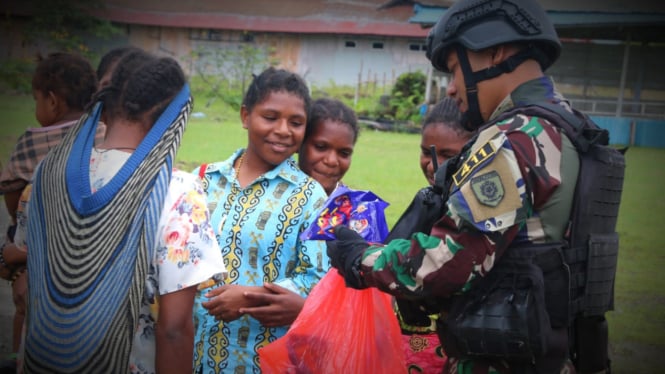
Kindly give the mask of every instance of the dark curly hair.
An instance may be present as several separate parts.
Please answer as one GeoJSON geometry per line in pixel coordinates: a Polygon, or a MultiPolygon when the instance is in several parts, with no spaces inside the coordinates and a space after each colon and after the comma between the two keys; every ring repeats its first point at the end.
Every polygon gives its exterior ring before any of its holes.
{"type": "Polygon", "coordinates": [[[345,104],[339,100],[327,98],[321,98],[313,101],[310,115],[308,118],[304,140],[307,140],[309,136],[313,133],[315,128],[320,125],[323,121],[328,120],[345,124],[349,126],[353,133],[353,144],[358,140],[359,129],[355,112],[345,104]]]}
{"type": "Polygon", "coordinates": [[[41,92],[45,95],[52,91],[56,96],[63,98],[70,108],[76,110],[84,110],[91,99],[97,88],[97,79],[94,70],[89,61],[79,55],[68,53],[58,52],[49,54],[46,58],[38,57],[38,63],[32,78],[32,89],[41,92]]]}
{"type": "Polygon", "coordinates": [[[298,74],[281,69],[277,69],[270,67],[257,76],[255,76],[244,97],[242,104],[247,110],[251,112],[254,106],[266,99],[269,94],[275,92],[287,92],[301,98],[304,102],[306,115],[309,116],[311,105],[311,99],[308,87],[303,79],[298,74]]]}

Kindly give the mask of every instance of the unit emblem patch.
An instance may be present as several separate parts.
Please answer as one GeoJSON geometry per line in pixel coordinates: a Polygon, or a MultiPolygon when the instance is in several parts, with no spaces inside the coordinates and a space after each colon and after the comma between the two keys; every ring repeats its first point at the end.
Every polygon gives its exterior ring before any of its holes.
{"type": "Polygon", "coordinates": [[[499,174],[495,171],[492,171],[485,174],[473,177],[470,181],[472,190],[477,200],[482,204],[487,206],[496,207],[504,197],[505,193],[499,174]]]}

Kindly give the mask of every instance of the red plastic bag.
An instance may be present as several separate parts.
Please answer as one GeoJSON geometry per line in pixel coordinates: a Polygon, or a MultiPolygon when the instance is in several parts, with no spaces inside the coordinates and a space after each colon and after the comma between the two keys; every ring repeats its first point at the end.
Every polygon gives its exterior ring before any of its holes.
{"type": "Polygon", "coordinates": [[[306,301],[302,310],[286,334],[258,351],[262,373],[332,374],[343,373],[406,373],[405,355],[402,346],[400,329],[391,304],[391,296],[373,288],[358,290],[346,287],[344,280],[335,270],[330,270],[312,290],[306,301]]]}

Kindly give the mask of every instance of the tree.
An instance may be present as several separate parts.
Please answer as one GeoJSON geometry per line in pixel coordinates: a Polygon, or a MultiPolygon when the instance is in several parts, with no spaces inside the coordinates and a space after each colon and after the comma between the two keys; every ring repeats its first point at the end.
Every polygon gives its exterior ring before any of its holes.
{"type": "Polygon", "coordinates": [[[221,46],[218,44],[199,47],[192,52],[191,57],[196,74],[206,86],[206,93],[209,99],[205,106],[210,105],[215,98],[220,98],[235,109],[240,109],[242,98],[245,90],[252,78],[252,74],[260,72],[269,66],[275,66],[277,62],[269,57],[269,53],[252,43],[235,43],[221,46]]]}
{"type": "Polygon", "coordinates": [[[90,58],[92,53],[84,37],[91,36],[102,38],[109,38],[122,30],[109,22],[91,15],[103,9],[103,4],[98,0],[49,0],[47,1],[32,1],[34,12],[25,31],[25,38],[27,42],[44,41],[54,50],[78,53],[90,58]]]}
{"type": "MultiPolygon", "coordinates": [[[[110,22],[91,15],[101,10],[103,6],[100,0],[26,0],[28,12],[26,24],[19,24],[11,13],[7,14],[2,23],[3,31],[7,33],[20,25],[19,33],[15,34],[20,40],[22,45],[36,45],[40,42],[47,51],[60,51],[80,54],[90,59],[97,56],[88,44],[92,37],[106,39],[121,32],[121,29],[110,22]]],[[[30,92],[30,82],[35,63],[32,59],[18,57],[10,55],[0,61],[0,84],[21,92],[30,92]]]]}

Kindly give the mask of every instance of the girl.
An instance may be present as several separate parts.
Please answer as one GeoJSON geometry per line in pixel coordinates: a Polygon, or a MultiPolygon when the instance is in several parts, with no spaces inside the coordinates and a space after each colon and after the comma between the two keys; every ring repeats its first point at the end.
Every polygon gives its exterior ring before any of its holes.
{"type": "Polygon", "coordinates": [[[207,215],[204,195],[197,178],[183,172],[172,171],[171,166],[191,109],[191,99],[182,68],[171,58],[157,58],[139,50],[123,56],[112,76],[110,85],[97,94],[100,102],[44,160],[36,172],[28,215],[28,234],[30,278],[25,360],[25,371],[72,372],[191,372],[193,336],[192,308],[197,284],[225,270],[207,215]],[[104,105],[109,130],[103,143],[94,148],[91,140],[104,105]]]}
{"type": "Polygon", "coordinates": [[[320,183],[329,196],[339,184],[351,165],[352,155],[359,131],[356,116],[353,110],[340,101],[325,98],[316,100],[313,104],[310,118],[302,147],[299,152],[299,165],[302,170],[320,183]]]}
{"type": "MultiPolygon", "coordinates": [[[[430,185],[434,185],[434,168],[432,160],[436,156],[438,166],[442,165],[447,159],[459,153],[468,140],[472,137],[473,133],[466,131],[462,126],[460,120],[460,113],[454,100],[446,97],[432,108],[424,120],[422,127],[420,165],[424,175],[430,185]],[[436,154],[432,156],[431,145],[435,146],[436,154]]],[[[395,309],[401,327],[408,372],[425,373],[440,372],[445,362],[446,357],[437,334],[435,316],[428,316],[420,310],[418,306],[403,299],[396,299],[395,309]]]]}
{"type": "Polygon", "coordinates": [[[291,305],[288,300],[263,302],[247,296],[250,292],[268,294],[274,293],[270,287],[263,284],[277,285],[304,298],[329,268],[322,242],[314,241],[301,242],[297,236],[313,222],[316,211],[325,201],[325,192],[319,184],[300,170],[292,156],[300,147],[305,135],[310,104],[309,92],[304,81],[297,75],[284,70],[268,68],[253,80],[244,97],[240,115],[243,127],[248,131],[248,142],[245,149],[238,149],[228,160],[207,165],[203,174],[216,235],[230,276],[222,287],[204,289],[198,294],[197,321],[194,372],[229,372],[260,373],[257,351],[262,347],[285,334],[289,324],[294,321],[302,305],[291,305]],[[263,305],[270,312],[249,314],[247,308],[263,305]]]}
{"type": "Polygon", "coordinates": [[[430,185],[434,185],[434,175],[435,171],[432,162],[433,157],[437,157],[437,164],[440,166],[448,159],[458,154],[467,141],[472,137],[473,133],[464,129],[460,122],[460,113],[454,100],[448,97],[446,97],[433,107],[429,113],[424,119],[422,127],[420,165],[425,177],[430,185]],[[430,147],[434,144],[436,151],[436,155],[432,155],[430,147]]]}

